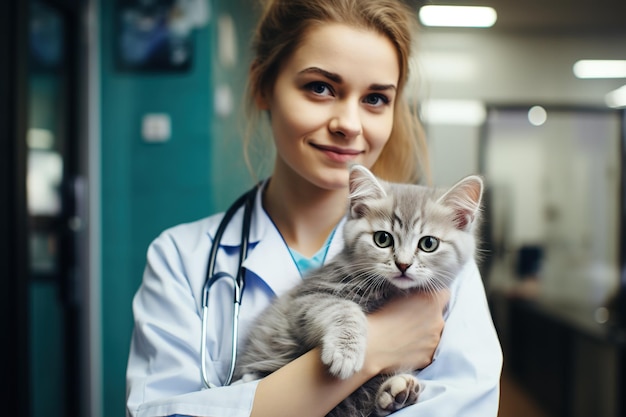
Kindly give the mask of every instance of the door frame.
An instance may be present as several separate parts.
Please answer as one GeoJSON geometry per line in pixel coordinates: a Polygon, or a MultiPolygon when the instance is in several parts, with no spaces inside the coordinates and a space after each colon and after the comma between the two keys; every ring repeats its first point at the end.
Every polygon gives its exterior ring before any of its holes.
{"type": "MultiPolygon", "coordinates": [[[[27,174],[28,86],[30,2],[21,0],[2,0],[0,4],[0,307],[0,333],[9,343],[5,343],[5,355],[0,365],[0,373],[10,384],[8,390],[0,390],[0,400],[6,415],[32,415],[32,389],[30,293],[31,278],[29,244],[29,223],[26,184],[27,174]]],[[[68,156],[71,172],[62,204],[70,210],[64,214],[66,219],[77,220],[83,225],[69,243],[74,249],[74,259],[69,259],[81,282],[77,288],[65,289],[79,295],[78,308],[69,314],[72,329],[64,344],[71,349],[65,356],[72,360],[67,379],[58,383],[67,386],[68,416],[90,415],[96,417],[101,415],[100,351],[99,294],[98,284],[90,282],[91,274],[99,269],[97,252],[99,245],[91,246],[98,237],[90,235],[93,206],[88,201],[99,192],[98,184],[89,183],[100,164],[91,164],[99,159],[98,146],[91,147],[98,136],[98,106],[93,107],[99,95],[97,81],[99,59],[94,60],[98,53],[97,0],[45,0],[49,4],[61,10],[67,18],[72,34],[66,41],[71,57],[69,78],[75,80],[67,90],[70,116],[66,122],[70,140],[74,147],[68,156]]]]}
{"type": "Polygon", "coordinates": [[[8,415],[30,415],[29,315],[28,304],[28,257],[26,191],[26,140],[27,109],[26,98],[28,15],[28,3],[18,0],[0,1],[0,201],[0,270],[4,276],[0,281],[0,303],[2,310],[0,317],[0,332],[9,343],[4,344],[6,355],[2,361],[1,373],[13,389],[0,390],[4,412],[8,415]]]}

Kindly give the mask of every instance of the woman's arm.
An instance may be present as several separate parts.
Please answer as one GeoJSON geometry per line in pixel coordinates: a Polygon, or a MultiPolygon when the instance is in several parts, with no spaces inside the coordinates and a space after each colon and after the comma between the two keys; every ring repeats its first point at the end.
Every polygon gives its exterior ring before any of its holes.
{"type": "Polygon", "coordinates": [[[358,387],[374,376],[368,368],[362,370],[349,379],[343,380],[332,376],[326,372],[325,365],[321,362],[319,349],[314,349],[275,372],[266,377],[259,382],[254,399],[251,417],[262,417],[266,416],[279,417],[320,417],[325,415],[358,387]]]}
{"type": "Polygon", "coordinates": [[[340,402],[369,379],[382,371],[401,368],[419,369],[428,365],[431,361],[442,331],[443,323],[442,313],[448,298],[447,294],[443,293],[435,297],[422,294],[417,294],[397,299],[369,317],[368,349],[363,369],[350,378],[343,380],[329,375],[320,359],[319,349],[315,349],[288,364],[259,382],[253,404],[251,417],[290,417],[296,415],[300,417],[319,417],[325,415],[340,402]]]}

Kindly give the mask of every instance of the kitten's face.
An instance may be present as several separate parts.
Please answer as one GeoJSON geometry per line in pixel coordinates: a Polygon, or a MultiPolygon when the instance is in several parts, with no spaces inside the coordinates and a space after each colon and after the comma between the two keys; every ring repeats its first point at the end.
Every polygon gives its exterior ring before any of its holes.
{"type": "Polygon", "coordinates": [[[482,183],[478,177],[462,181],[444,194],[428,187],[385,183],[377,180],[365,171],[354,172],[354,167],[351,174],[351,207],[350,224],[346,226],[346,244],[359,268],[366,268],[378,278],[386,280],[401,289],[418,288],[433,291],[448,287],[465,262],[473,255],[475,250],[474,225],[480,202],[482,183]]]}

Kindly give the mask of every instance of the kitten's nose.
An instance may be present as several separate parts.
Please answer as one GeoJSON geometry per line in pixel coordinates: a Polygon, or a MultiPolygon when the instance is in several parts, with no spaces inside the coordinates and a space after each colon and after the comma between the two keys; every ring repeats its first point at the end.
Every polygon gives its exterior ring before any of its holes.
{"type": "Polygon", "coordinates": [[[404,274],[406,271],[411,265],[412,264],[400,263],[397,262],[395,263],[398,269],[404,274]]]}

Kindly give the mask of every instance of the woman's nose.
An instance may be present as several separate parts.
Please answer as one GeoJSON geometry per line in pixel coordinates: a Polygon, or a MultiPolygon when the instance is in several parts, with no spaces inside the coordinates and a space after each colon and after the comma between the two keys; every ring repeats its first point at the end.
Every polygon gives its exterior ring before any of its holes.
{"type": "Polygon", "coordinates": [[[359,105],[352,102],[343,101],[336,104],[334,114],[333,114],[329,124],[329,128],[332,133],[350,139],[355,137],[362,133],[362,128],[359,105]]]}

